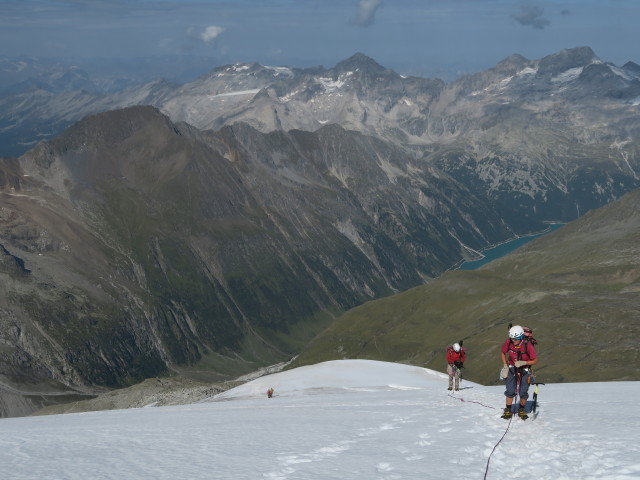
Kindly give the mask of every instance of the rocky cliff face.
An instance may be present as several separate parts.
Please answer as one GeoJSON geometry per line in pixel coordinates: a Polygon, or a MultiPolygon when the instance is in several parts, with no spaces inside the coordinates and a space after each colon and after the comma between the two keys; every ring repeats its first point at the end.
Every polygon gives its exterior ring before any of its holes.
{"type": "Polygon", "coordinates": [[[474,249],[513,234],[510,226],[483,200],[446,175],[418,162],[400,148],[333,125],[313,133],[300,131],[263,133],[243,124],[203,133],[184,123],[173,123],[153,107],[136,107],[87,117],[57,137],[17,159],[3,159],[2,211],[0,236],[2,319],[1,382],[23,393],[26,382],[39,391],[86,393],[91,386],[122,386],[173,368],[206,363],[210,378],[221,378],[289,358],[336,314],[371,299],[409,288],[442,272],[474,249]]]}
{"type": "Polygon", "coordinates": [[[589,48],[578,48],[561,52],[537,61],[529,61],[520,57],[511,57],[491,70],[461,79],[450,86],[449,98],[445,99],[443,108],[450,122],[455,122],[456,133],[448,144],[426,154],[424,158],[474,190],[483,192],[503,208],[504,216],[514,221],[518,218],[574,219],[588,211],[608,203],[638,186],[640,124],[638,120],[638,104],[640,80],[630,65],[620,68],[601,62],[589,48]]]}

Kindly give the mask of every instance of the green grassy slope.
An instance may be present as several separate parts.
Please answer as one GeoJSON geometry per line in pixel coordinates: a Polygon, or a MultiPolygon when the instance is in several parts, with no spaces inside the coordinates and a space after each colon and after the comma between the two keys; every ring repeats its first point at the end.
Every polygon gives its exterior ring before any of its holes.
{"type": "Polygon", "coordinates": [[[510,322],[530,326],[539,342],[540,361],[536,369],[539,381],[558,382],[640,380],[640,358],[637,342],[640,330],[640,191],[634,191],[618,201],[592,212],[549,235],[535,240],[513,253],[474,271],[451,271],[427,285],[418,287],[403,293],[371,302],[346,312],[312,342],[291,367],[337,358],[366,358],[414,364],[445,371],[445,346],[463,338],[468,355],[464,377],[485,384],[496,384],[500,367],[499,350],[510,322]]]}

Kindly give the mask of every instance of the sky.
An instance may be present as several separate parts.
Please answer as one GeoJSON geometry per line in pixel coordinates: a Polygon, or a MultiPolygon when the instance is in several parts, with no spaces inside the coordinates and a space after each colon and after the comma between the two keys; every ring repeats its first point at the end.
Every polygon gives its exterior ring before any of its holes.
{"type": "Polygon", "coordinates": [[[321,65],[328,68],[360,51],[384,66],[405,74],[433,77],[439,72],[456,75],[484,70],[516,52],[530,59],[538,59],[566,48],[589,45],[602,60],[621,65],[630,60],[640,64],[640,53],[636,49],[640,4],[635,0],[247,0],[0,0],[0,55],[25,55],[41,57],[118,58],[177,55],[206,57],[214,67],[237,62],[258,62],[264,65],[302,67],[321,65]]]}
{"type": "Polygon", "coordinates": [[[418,367],[367,360],[340,360],[295,369],[260,378],[196,404],[20,418],[0,419],[0,463],[4,480],[200,479],[267,480],[441,480],[445,478],[481,479],[626,480],[640,477],[640,412],[635,404],[640,391],[640,382],[580,383],[551,384],[539,386],[537,415],[526,420],[499,418],[504,404],[503,386],[483,386],[462,380],[460,392],[448,392],[447,375],[418,367]],[[265,391],[273,386],[275,397],[268,399],[265,391]]]}

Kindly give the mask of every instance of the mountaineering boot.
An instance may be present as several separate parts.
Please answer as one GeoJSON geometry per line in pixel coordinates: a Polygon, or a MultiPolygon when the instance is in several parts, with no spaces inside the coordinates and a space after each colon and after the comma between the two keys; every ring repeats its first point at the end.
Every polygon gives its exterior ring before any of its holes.
{"type": "Polygon", "coordinates": [[[525,411],[524,407],[521,406],[518,411],[518,413],[519,417],[523,420],[525,420],[529,417],[528,416],[525,412],[525,411]]]}
{"type": "Polygon", "coordinates": [[[505,407],[503,414],[500,418],[509,419],[511,418],[513,414],[510,405],[509,407],[505,407]]]}

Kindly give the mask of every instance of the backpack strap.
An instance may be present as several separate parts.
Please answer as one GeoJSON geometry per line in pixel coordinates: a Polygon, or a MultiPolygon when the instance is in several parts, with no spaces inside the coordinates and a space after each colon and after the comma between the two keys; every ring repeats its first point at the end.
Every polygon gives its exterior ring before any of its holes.
{"type": "Polygon", "coordinates": [[[515,353],[516,353],[516,358],[518,361],[522,359],[522,354],[523,352],[527,352],[528,348],[528,341],[526,337],[522,339],[521,348],[520,348],[516,350],[512,348],[514,344],[513,343],[513,339],[509,339],[510,341],[509,346],[509,350],[515,353]]]}

